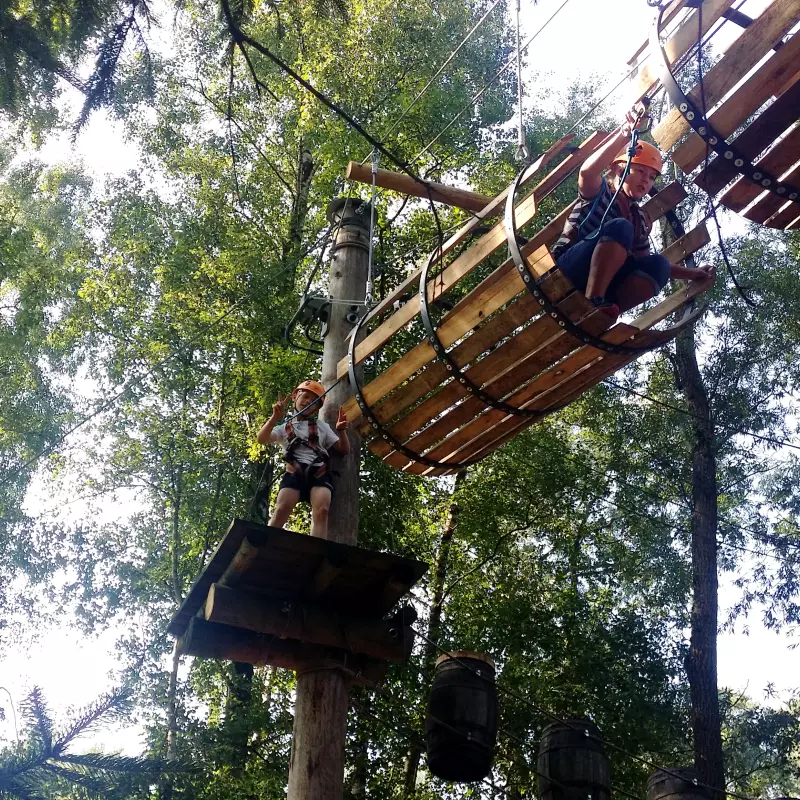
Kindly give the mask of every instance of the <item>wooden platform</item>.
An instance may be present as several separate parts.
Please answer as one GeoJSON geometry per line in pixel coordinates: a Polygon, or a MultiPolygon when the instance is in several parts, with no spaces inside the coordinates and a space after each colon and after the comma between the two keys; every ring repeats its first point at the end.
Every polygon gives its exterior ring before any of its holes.
{"type": "Polygon", "coordinates": [[[320,664],[345,667],[374,681],[384,669],[383,662],[408,658],[413,644],[413,610],[403,608],[393,617],[385,617],[428,569],[422,562],[287,531],[235,520],[171,621],[168,630],[178,641],[182,654],[274,665],[297,670],[320,664]]]}

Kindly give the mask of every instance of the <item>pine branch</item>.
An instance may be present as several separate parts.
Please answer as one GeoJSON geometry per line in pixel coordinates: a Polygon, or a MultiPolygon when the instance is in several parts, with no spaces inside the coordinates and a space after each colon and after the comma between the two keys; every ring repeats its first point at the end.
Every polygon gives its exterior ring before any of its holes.
{"type": "Polygon", "coordinates": [[[76,720],[62,733],[58,737],[52,748],[52,752],[64,760],[63,751],[77,738],[90,730],[104,717],[108,719],[109,715],[117,715],[123,712],[130,693],[126,687],[103,696],[82,711],[76,720]]]}
{"type": "Polygon", "coordinates": [[[44,757],[49,756],[53,748],[53,722],[39,687],[34,687],[23,703],[23,713],[31,722],[41,744],[44,757]]]}

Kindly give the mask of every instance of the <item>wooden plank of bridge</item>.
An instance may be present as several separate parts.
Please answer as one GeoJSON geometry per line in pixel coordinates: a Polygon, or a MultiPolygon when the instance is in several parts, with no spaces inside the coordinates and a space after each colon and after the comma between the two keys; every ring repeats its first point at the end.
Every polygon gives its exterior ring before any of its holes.
{"type": "MultiPolygon", "coordinates": [[[[757,161],[756,165],[776,176],[782,174],[792,167],[800,158],[800,126],[797,126],[780,142],[762,158],[757,161]]],[[[720,197],[720,202],[732,211],[740,212],[757,198],[764,191],[763,187],[742,176],[720,197]]],[[[786,200],[775,194],[777,205],[773,210],[777,210],[786,200]]],[[[766,214],[765,219],[771,214],[766,214]]]]}
{"type": "MultiPolygon", "coordinates": [[[[800,212],[800,204],[796,201],[781,201],[774,195],[770,195],[762,200],[758,205],[769,203],[773,210],[772,216],[767,218],[763,223],[768,227],[784,229],[790,229],[789,225],[800,212]]],[[[786,180],[796,186],[800,183],[800,164],[786,176],[786,180]]]]}
{"type": "MultiPolygon", "coordinates": [[[[753,68],[761,59],[797,22],[800,17],[800,0],[774,0],[750,26],[744,30],[737,40],[730,46],[721,60],[705,74],[703,83],[706,106],[709,110],[753,68]]],[[[678,109],[673,108],[662,122],[653,131],[652,136],[663,150],[670,150],[690,127],[678,109]]],[[[696,86],[687,94],[694,103],[700,103],[700,87],[696,86]]]]}
{"type": "MultiPolygon", "coordinates": [[[[668,63],[672,64],[696,45],[699,23],[699,11],[693,11],[664,45],[668,63]]],[[[660,55],[649,53],[645,62],[639,71],[635,82],[634,95],[631,101],[631,105],[647,94],[659,80],[661,60],[660,55]]],[[[723,12],[732,6],[735,0],[705,0],[703,5],[702,22],[702,35],[708,32],[712,26],[721,16],[723,12]]],[[[642,51],[649,45],[648,41],[638,52],[642,51]]]]}
{"type": "MultiPolygon", "coordinates": [[[[496,291],[492,296],[494,300],[487,299],[487,290],[498,284],[502,286],[521,286],[513,260],[509,258],[461,301],[456,306],[444,319],[438,333],[447,347],[470,331],[463,323],[468,318],[464,314],[482,314],[487,317],[501,306],[496,291]]],[[[363,388],[365,399],[371,405],[402,384],[436,357],[435,352],[426,340],[417,345],[374,380],[363,388]]],[[[686,193],[680,184],[673,182],[643,206],[654,221],[685,199],[686,193]]],[[[532,249],[556,241],[571,210],[570,205],[556,218],[534,235],[522,252],[527,255],[532,249]]],[[[417,377],[402,387],[408,390],[408,400],[401,395],[402,400],[395,399],[391,414],[387,413],[387,420],[421,396],[413,385],[417,377]]],[[[353,398],[344,405],[344,410],[351,423],[358,420],[360,411],[356,402],[353,398]]],[[[529,263],[536,269],[536,262],[529,259],[529,263]]]]}
{"type": "MultiPolygon", "coordinates": [[[[748,117],[759,109],[774,93],[779,86],[783,85],[798,72],[800,65],[800,37],[794,36],[784,45],[734,92],[710,117],[710,124],[721,137],[729,137],[748,117]]],[[[702,163],[706,156],[706,143],[697,133],[691,133],[688,139],[672,152],[671,158],[685,173],[689,173],[702,163]]],[[[764,145],[770,140],[763,139],[764,145]]]]}
{"type": "MultiPolygon", "coordinates": [[[[504,222],[500,221],[493,226],[491,230],[440,272],[436,277],[435,288],[429,287],[427,291],[430,300],[452,288],[506,242],[506,231],[504,222]]],[[[522,227],[534,218],[537,203],[551,193],[593,153],[607,137],[605,133],[597,132],[584,141],[578,151],[568,156],[538,184],[530,194],[519,203],[516,209],[518,227],[522,227]]],[[[355,360],[358,365],[404,327],[420,313],[419,303],[414,300],[406,303],[360,342],[355,349],[355,360]]],[[[348,371],[348,357],[339,362],[337,377],[344,377],[348,371]]]]}
{"type": "MultiPolygon", "coordinates": [[[[513,398],[516,405],[543,411],[555,410],[571,402],[606,376],[613,373],[638,356],[632,355],[615,355],[605,353],[589,346],[585,346],[517,393],[513,398]]],[[[646,345],[664,342],[664,331],[646,331],[644,326],[651,326],[664,319],[702,291],[698,286],[690,284],[688,288],[678,291],[637,320],[632,326],[617,325],[602,337],[617,344],[646,345]]],[[[494,425],[484,422],[475,428],[483,431],[468,446],[450,454],[453,459],[470,459],[484,457],[537,421],[508,415],[494,425]]]]}
{"type": "MultiPolygon", "coordinates": [[[[525,382],[536,377],[532,385],[537,385],[540,395],[556,391],[561,383],[572,380],[572,372],[585,369],[594,358],[593,348],[582,347],[572,336],[559,327],[557,335],[545,340],[539,349],[532,351],[530,358],[510,371],[506,368],[497,380],[484,387],[498,397],[503,397],[517,389],[517,393],[511,397],[519,397],[525,382]],[[554,364],[559,368],[541,372],[554,364]],[[564,363],[560,359],[574,352],[564,363]]],[[[506,417],[505,412],[491,409],[482,414],[487,408],[478,398],[470,397],[406,442],[406,446],[417,452],[423,452],[442,438],[446,440],[427,455],[434,460],[443,460],[506,417]]],[[[647,312],[635,323],[636,327],[618,326],[611,330],[605,338],[616,343],[622,343],[642,329],[651,327],[679,307],[687,292],[682,290],[647,312]]],[[[676,261],[701,247],[710,240],[704,223],[663,252],[666,257],[676,261]]],[[[581,326],[594,335],[599,335],[607,323],[603,314],[592,313],[582,319],[581,326]]],[[[384,440],[369,446],[379,455],[385,458],[391,453],[391,447],[384,440]]],[[[650,341],[667,341],[673,334],[657,331],[649,333],[650,341]]],[[[394,437],[402,440],[404,430],[397,426],[389,431],[394,437]]],[[[575,319],[587,310],[588,306],[583,306],[575,319]]],[[[508,399],[508,404],[515,405],[521,404],[508,399]]]]}
{"type": "MultiPolygon", "coordinates": [[[[774,141],[796,122],[800,105],[800,82],[793,86],[764,111],[738,136],[732,142],[745,158],[752,159],[765,150],[765,144],[774,141]]],[[[693,182],[710,194],[715,195],[739,174],[738,170],[730,160],[715,157],[707,169],[700,172],[693,182]]]]}

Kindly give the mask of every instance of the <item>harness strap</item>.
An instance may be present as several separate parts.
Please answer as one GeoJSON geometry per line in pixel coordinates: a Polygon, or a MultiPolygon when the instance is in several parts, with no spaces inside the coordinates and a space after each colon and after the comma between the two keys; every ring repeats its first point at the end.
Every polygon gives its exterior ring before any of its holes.
{"type": "Polygon", "coordinates": [[[316,419],[309,419],[308,424],[308,438],[298,436],[291,421],[287,422],[285,427],[288,443],[284,459],[287,464],[287,471],[293,474],[298,473],[319,478],[327,473],[330,457],[326,449],[319,444],[319,429],[316,419]],[[304,444],[314,451],[316,458],[311,464],[303,464],[297,461],[295,454],[298,448],[304,444]]]}

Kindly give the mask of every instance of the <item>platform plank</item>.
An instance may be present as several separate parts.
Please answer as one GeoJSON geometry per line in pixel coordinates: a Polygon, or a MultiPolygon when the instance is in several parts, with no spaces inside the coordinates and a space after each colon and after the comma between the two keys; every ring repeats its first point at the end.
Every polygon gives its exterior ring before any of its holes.
{"type": "MultiPolygon", "coordinates": [[[[800,126],[796,126],[788,135],[763,157],[756,162],[757,166],[774,175],[781,175],[792,167],[800,158],[800,126]]],[[[740,212],[757,198],[764,191],[763,187],[742,176],[720,197],[720,202],[733,211],[740,212]]],[[[775,195],[779,208],[785,200],[775,195]]]]}
{"type": "MultiPolygon", "coordinates": [[[[800,0],[774,0],[730,46],[720,61],[705,73],[703,82],[706,105],[709,111],[770,51],[797,22],[800,17],[800,0]]],[[[690,127],[678,109],[673,108],[666,117],[652,132],[653,138],[664,151],[670,150],[690,127]]],[[[693,102],[700,103],[700,87],[696,86],[687,94],[693,102]]]]}
{"type": "MultiPolygon", "coordinates": [[[[768,145],[780,136],[796,122],[800,105],[800,83],[797,83],[765,110],[740,134],[732,142],[744,157],[752,160],[765,150],[768,145]]],[[[710,194],[715,195],[730,182],[740,174],[731,161],[715,157],[707,169],[700,172],[693,182],[710,194]]]]}
{"type": "MultiPolygon", "coordinates": [[[[710,117],[711,125],[720,136],[727,138],[751,115],[767,102],[779,87],[785,84],[800,71],[800,37],[793,37],[784,45],[736,90],[710,117]]],[[[676,148],[671,155],[671,159],[686,173],[690,173],[703,162],[706,156],[706,143],[697,133],[691,133],[686,141],[676,148]]],[[[764,140],[765,145],[770,140],[764,140]]]]}

